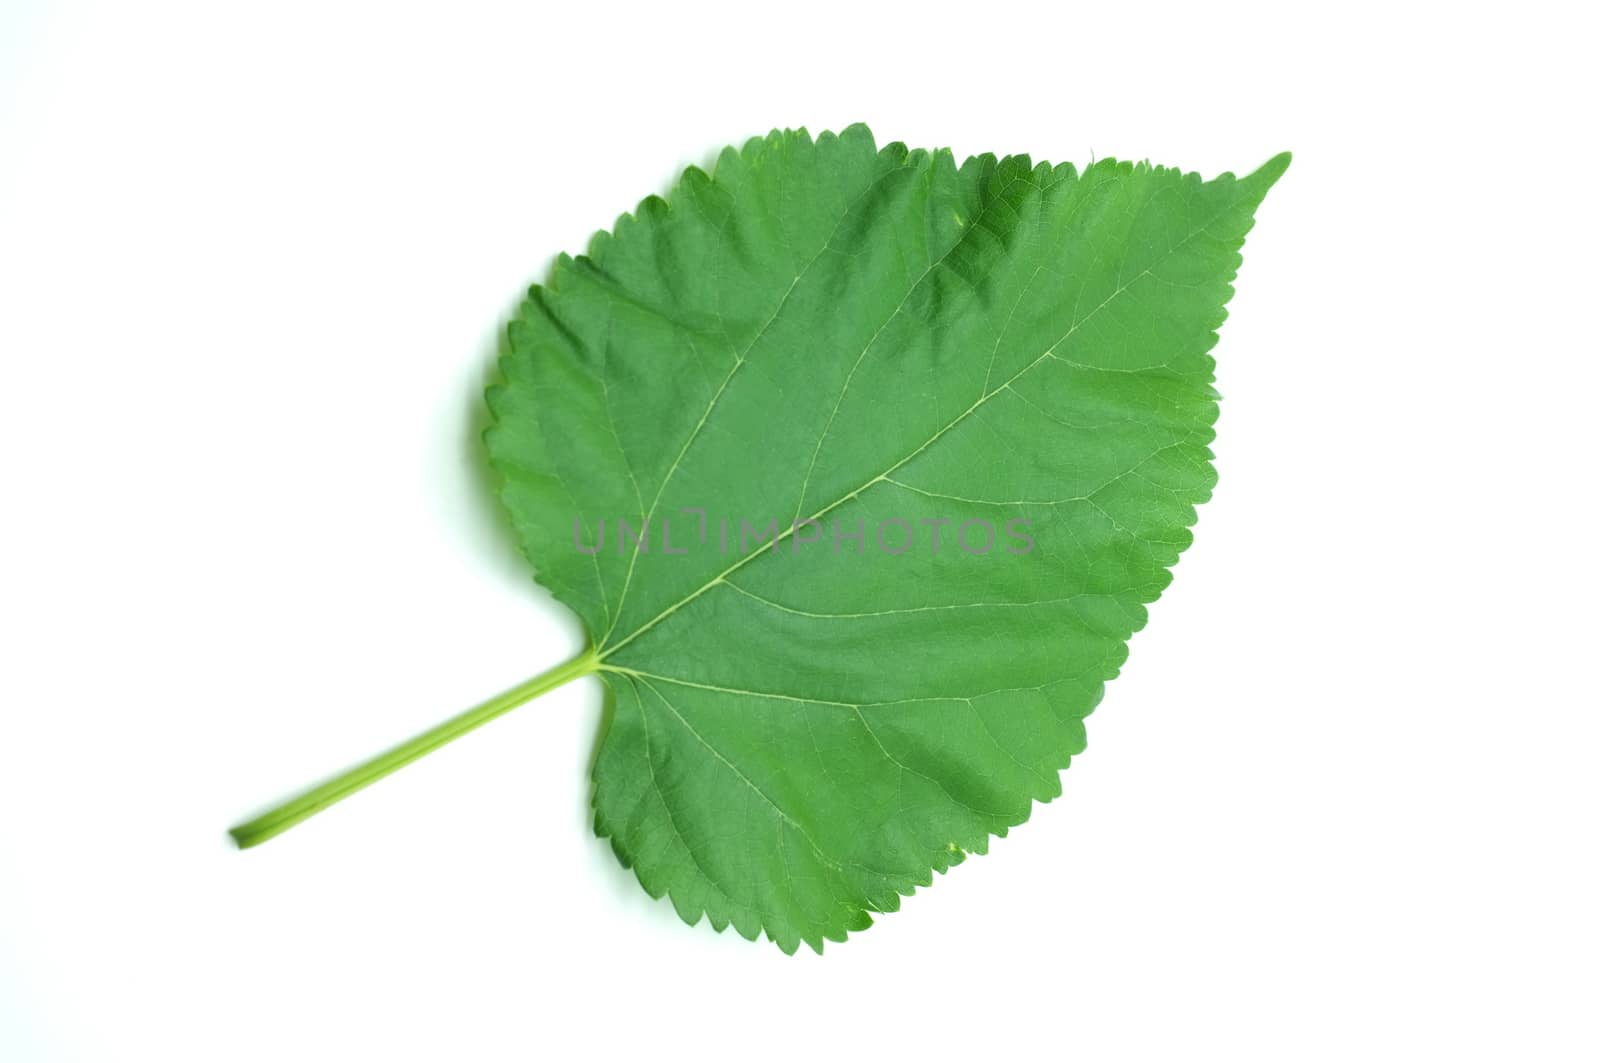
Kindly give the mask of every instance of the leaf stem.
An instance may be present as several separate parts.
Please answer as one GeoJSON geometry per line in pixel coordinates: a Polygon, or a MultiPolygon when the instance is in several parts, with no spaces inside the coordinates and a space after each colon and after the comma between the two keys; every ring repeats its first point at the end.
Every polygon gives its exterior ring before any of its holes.
{"type": "Polygon", "coordinates": [[[572,680],[597,671],[599,656],[592,648],[578,658],[532,678],[360,764],[253,819],[230,829],[229,833],[241,850],[259,845],[408,764],[441,747],[497,717],[572,680]]]}

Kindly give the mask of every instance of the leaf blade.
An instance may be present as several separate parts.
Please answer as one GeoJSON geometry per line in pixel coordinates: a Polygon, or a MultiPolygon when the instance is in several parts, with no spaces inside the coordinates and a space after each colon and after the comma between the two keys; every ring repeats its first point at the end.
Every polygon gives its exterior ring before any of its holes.
{"type": "Polygon", "coordinates": [[[596,827],[654,896],[669,893],[683,918],[767,934],[786,951],[843,937],[1027,816],[1032,803],[1060,793],[1058,774],[1084,746],[1083,726],[1162,587],[1215,480],[1208,448],[1217,411],[1210,356],[1254,209],[1289,162],[1284,154],[1241,181],[1106,161],[1085,169],[982,156],[957,166],[948,152],[877,151],[863,126],[834,137],[779,133],[723,155],[713,177],[691,171],[666,203],[649,201],[578,260],[564,260],[517,317],[488,443],[520,535],[543,580],[586,621],[617,704],[595,766],[596,827]],[[957,544],[895,556],[813,551],[802,557],[793,525],[772,551],[584,554],[557,539],[552,515],[571,513],[590,528],[625,513],[653,526],[690,508],[773,519],[859,520],[864,539],[887,512],[914,530],[1022,520],[1039,529],[1036,557],[975,557],[957,544]]]}

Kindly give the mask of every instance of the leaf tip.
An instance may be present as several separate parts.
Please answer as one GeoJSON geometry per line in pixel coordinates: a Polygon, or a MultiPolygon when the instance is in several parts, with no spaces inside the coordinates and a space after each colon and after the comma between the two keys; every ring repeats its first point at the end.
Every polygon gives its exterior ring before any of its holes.
{"type": "Polygon", "coordinates": [[[1274,156],[1243,180],[1247,182],[1258,182],[1262,184],[1263,191],[1271,187],[1283,174],[1289,167],[1292,160],[1292,153],[1288,151],[1283,151],[1274,156]]]}

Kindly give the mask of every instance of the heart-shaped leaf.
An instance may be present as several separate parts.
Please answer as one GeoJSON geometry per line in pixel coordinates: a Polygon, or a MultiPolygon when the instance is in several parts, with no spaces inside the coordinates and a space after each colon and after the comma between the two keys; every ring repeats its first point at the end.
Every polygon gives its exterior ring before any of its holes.
{"type": "Polygon", "coordinates": [[[593,642],[584,658],[486,705],[241,829],[249,845],[559,681],[597,670],[613,695],[594,770],[595,827],[653,896],[669,895],[682,918],[768,936],[786,951],[839,939],[1028,817],[1032,804],[1060,794],[1059,773],[1084,746],[1084,724],[1163,587],[1215,478],[1208,448],[1217,411],[1210,352],[1256,207],[1289,162],[1282,154],[1244,180],[1103,160],[1080,172],[1071,166],[877,146],[864,126],[838,134],[776,133],[722,153],[712,175],[690,168],[666,199],[650,198],[532,291],[511,326],[487,442],[507,509],[540,581],[580,616],[593,642]]]}

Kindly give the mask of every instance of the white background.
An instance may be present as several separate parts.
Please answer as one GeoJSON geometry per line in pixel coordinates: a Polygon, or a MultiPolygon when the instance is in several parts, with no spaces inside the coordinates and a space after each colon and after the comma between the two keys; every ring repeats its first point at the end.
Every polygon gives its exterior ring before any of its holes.
{"type": "Polygon", "coordinates": [[[8,3],[0,14],[0,1060],[49,1060],[1007,1058],[1090,1060],[1592,1060],[1600,1056],[1595,653],[1597,159],[1591,41],[1556,5],[1012,5],[701,5],[512,7],[8,3]],[[720,146],[778,126],[836,128],[861,119],[885,141],[1081,161],[1109,155],[1242,173],[1287,147],[1297,159],[1261,210],[1219,349],[1221,484],[1171,588],[1091,724],[1091,747],[1029,824],[822,958],[688,927],[642,892],[590,831],[586,806],[600,691],[586,679],[520,710],[256,851],[233,852],[223,831],[245,815],[580,650],[576,622],[533,585],[492,501],[476,440],[494,341],[517,297],[550,261],[720,146]]]}

